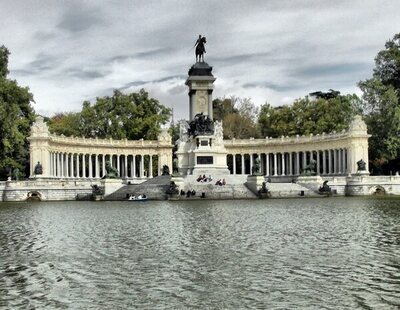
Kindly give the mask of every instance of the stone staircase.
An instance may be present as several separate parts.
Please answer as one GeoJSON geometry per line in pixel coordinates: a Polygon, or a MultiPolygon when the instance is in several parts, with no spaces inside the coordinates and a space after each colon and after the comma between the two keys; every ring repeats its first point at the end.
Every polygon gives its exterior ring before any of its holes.
{"type": "Polygon", "coordinates": [[[163,200],[167,198],[165,193],[169,187],[171,176],[158,176],[139,184],[126,185],[121,188],[115,192],[105,197],[105,200],[126,200],[130,195],[134,195],[145,194],[149,199],[154,200],[163,200]]]}

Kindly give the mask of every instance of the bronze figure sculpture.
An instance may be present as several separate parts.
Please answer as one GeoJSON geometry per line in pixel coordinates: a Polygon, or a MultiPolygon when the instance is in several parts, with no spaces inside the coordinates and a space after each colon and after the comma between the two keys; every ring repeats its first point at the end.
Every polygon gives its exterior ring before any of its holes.
{"type": "Polygon", "coordinates": [[[202,37],[200,34],[199,37],[196,42],[194,46],[196,47],[195,52],[196,58],[196,62],[204,62],[204,53],[206,53],[205,49],[206,37],[202,37]]]}

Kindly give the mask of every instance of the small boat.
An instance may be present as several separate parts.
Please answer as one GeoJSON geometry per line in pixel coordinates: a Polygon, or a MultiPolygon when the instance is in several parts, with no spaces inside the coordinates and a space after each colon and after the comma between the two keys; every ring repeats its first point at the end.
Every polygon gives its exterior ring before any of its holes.
{"type": "Polygon", "coordinates": [[[134,196],[136,195],[132,195],[127,199],[130,201],[146,201],[148,199],[146,195],[142,195],[134,196]]]}

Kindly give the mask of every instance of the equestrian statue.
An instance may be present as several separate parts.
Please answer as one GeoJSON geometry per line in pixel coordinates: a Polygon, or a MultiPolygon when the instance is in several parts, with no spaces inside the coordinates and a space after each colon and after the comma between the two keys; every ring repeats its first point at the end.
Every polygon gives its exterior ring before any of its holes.
{"type": "Polygon", "coordinates": [[[205,49],[206,37],[202,37],[200,34],[199,37],[196,42],[194,46],[195,47],[196,62],[204,62],[204,53],[206,53],[205,49]]]}

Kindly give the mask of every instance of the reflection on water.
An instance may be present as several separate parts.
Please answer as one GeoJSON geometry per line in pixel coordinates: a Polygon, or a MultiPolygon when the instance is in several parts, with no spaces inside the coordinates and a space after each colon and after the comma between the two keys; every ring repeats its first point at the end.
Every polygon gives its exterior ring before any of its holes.
{"type": "Polygon", "coordinates": [[[0,204],[0,308],[94,308],[98,309],[155,308],[181,308],[216,309],[263,308],[390,309],[400,307],[400,200],[386,199],[326,199],[309,199],[249,201],[133,202],[76,202],[0,204]]]}

